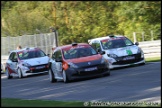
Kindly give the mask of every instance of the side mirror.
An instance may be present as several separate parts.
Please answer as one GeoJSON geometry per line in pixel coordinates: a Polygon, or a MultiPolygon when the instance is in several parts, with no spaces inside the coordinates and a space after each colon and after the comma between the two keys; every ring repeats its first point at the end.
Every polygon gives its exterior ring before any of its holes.
{"type": "Polygon", "coordinates": [[[55,61],[58,62],[62,62],[63,61],[62,58],[56,58],[55,61]]]}
{"type": "Polygon", "coordinates": [[[102,50],[99,48],[97,48],[97,52],[100,52],[102,50]]]}
{"type": "Polygon", "coordinates": [[[12,62],[18,62],[18,60],[17,59],[13,59],[12,62]]]}
{"type": "Polygon", "coordinates": [[[50,54],[47,54],[48,57],[50,57],[50,54]]]}
{"type": "Polygon", "coordinates": [[[105,51],[100,51],[99,54],[103,55],[104,53],[105,55],[105,51]]]}
{"type": "Polygon", "coordinates": [[[136,43],[134,44],[138,46],[140,44],[138,42],[134,42],[136,43]]]}

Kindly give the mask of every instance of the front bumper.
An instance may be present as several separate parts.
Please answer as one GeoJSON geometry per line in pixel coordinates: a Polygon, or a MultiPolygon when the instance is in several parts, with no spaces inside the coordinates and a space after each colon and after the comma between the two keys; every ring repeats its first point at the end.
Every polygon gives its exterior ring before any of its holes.
{"type": "Polygon", "coordinates": [[[119,57],[115,59],[115,62],[109,63],[109,68],[111,69],[121,67],[129,66],[139,64],[145,63],[145,61],[144,57],[142,58],[141,59],[141,54],[133,54],[135,55],[127,56],[119,57]],[[134,59],[129,59],[131,60],[127,59],[129,60],[122,60],[127,57],[134,57],[134,59]]]}
{"type": "Polygon", "coordinates": [[[107,67],[109,66],[103,65],[102,64],[98,66],[93,66],[98,68],[96,70],[86,71],[84,70],[87,68],[76,68],[78,69],[71,68],[67,69],[66,72],[68,76],[69,79],[72,80],[78,79],[87,78],[98,76],[110,74],[110,69],[107,67]]]}
{"type": "Polygon", "coordinates": [[[122,65],[114,65],[110,64],[109,67],[111,69],[123,67],[135,65],[145,63],[145,60],[141,60],[141,61],[133,63],[126,64],[122,65]]]}
{"type": "Polygon", "coordinates": [[[48,64],[44,64],[42,65],[34,66],[24,69],[22,69],[23,73],[23,76],[26,76],[31,75],[44,73],[48,72],[49,69],[48,64]],[[37,70],[37,67],[40,67],[43,66],[42,68],[38,68],[37,70]]]}

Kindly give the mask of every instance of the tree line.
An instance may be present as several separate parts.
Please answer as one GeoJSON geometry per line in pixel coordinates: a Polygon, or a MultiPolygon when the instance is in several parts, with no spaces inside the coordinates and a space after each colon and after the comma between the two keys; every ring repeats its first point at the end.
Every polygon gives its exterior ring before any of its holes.
{"type": "Polygon", "coordinates": [[[133,32],[144,33],[149,35],[146,35],[145,40],[150,40],[150,31],[154,31],[154,39],[161,39],[161,1],[1,1],[1,36],[20,36],[25,34],[29,34],[44,33],[52,32],[50,28],[54,28],[58,32],[59,36],[59,41],[60,45],[69,44],[75,41],[76,42],[86,42],[90,39],[105,36],[111,34],[117,34],[124,35],[133,40],[133,32]]]}

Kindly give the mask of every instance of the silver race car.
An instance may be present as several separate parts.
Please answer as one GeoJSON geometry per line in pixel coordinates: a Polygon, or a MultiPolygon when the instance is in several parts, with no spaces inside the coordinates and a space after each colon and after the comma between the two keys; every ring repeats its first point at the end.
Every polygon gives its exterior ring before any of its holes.
{"type": "Polygon", "coordinates": [[[103,56],[108,60],[109,64],[109,68],[111,69],[119,67],[123,67],[138,64],[145,64],[145,60],[143,51],[142,50],[138,45],[139,45],[137,41],[134,45],[134,43],[126,37],[125,36],[113,35],[109,35],[111,36],[107,36],[93,39],[89,40],[88,39],[89,44],[93,46],[96,50],[96,51],[100,52],[101,51],[105,51],[105,54],[103,56]]]}

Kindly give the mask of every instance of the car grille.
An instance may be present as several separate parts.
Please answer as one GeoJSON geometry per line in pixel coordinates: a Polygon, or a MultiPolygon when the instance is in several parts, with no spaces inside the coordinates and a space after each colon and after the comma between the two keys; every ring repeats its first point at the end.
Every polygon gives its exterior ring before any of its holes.
{"type": "Polygon", "coordinates": [[[42,64],[44,65],[39,65],[30,67],[30,71],[25,72],[27,73],[37,73],[41,72],[48,71],[49,67],[48,69],[48,64],[42,64]]]}
{"type": "MultiPolygon", "coordinates": [[[[87,71],[85,71],[86,68],[90,68],[93,66],[89,67],[83,68],[77,71],[77,74],[74,75],[81,76],[86,76],[91,75],[104,73],[104,72],[109,70],[106,66],[102,64],[103,65],[96,66],[97,68],[97,70],[87,71]]],[[[93,67],[95,67],[94,65],[93,67]]]]}
{"type": "Polygon", "coordinates": [[[141,54],[134,54],[130,56],[125,56],[116,58],[116,61],[118,62],[115,62],[111,65],[122,65],[126,64],[135,63],[140,61],[144,59],[142,57],[141,59],[141,54]],[[135,57],[135,59],[127,60],[122,60],[126,57],[135,57]]]}

